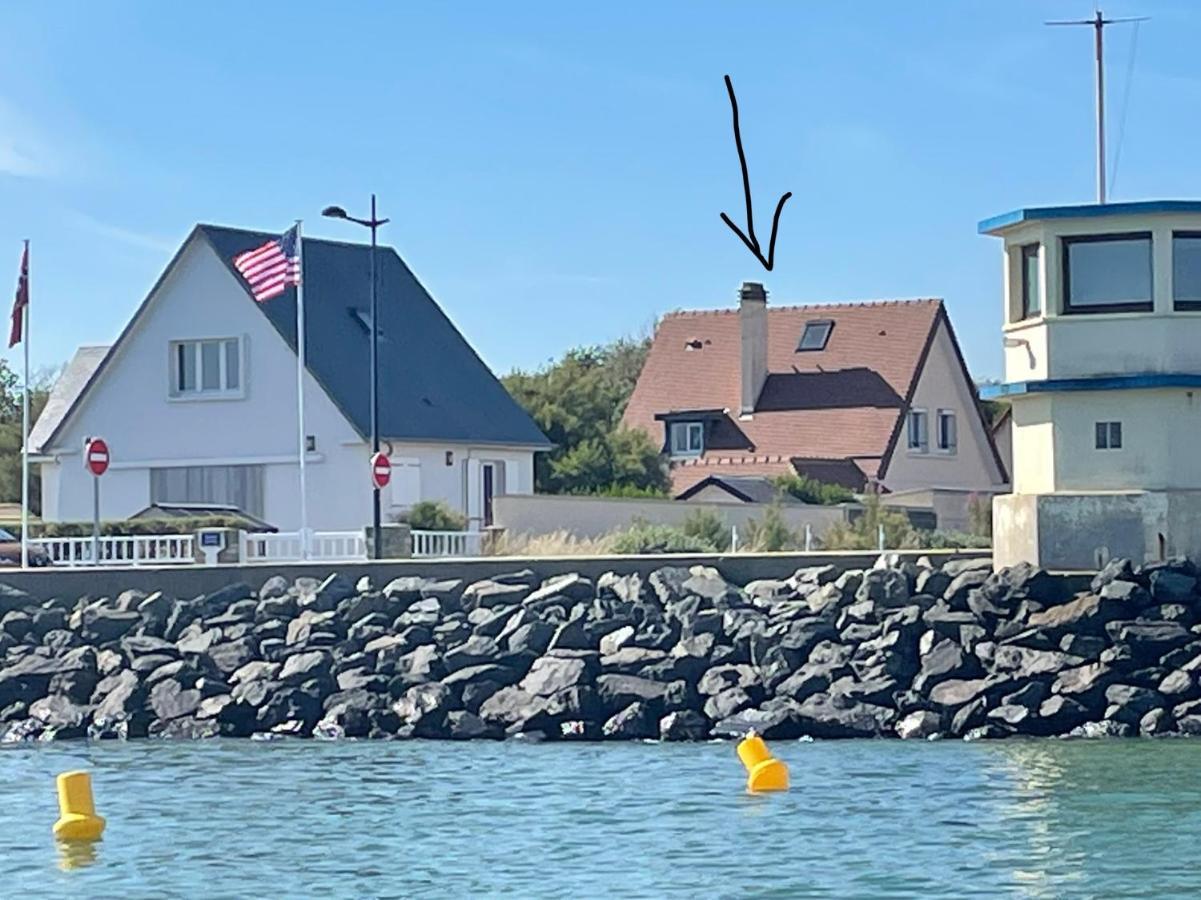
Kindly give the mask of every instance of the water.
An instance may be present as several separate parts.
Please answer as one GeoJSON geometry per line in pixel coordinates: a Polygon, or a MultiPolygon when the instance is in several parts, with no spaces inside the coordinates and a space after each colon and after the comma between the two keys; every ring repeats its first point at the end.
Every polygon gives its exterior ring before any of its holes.
{"type": "Polygon", "coordinates": [[[1201,889],[1201,781],[1201,741],[934,743],[866,742],[776,743],[772,749],[791,766],[793,786],[789,794],[748,797],[733,745],[565,745],[317,742],[265,743],[221,740],[197,743],[70,743],[0,748],[0,896],[393,897],[409,896],[712,897],[896,896],[1158,897],[1196,895],[1201,889]],[[65,856],[50,837],[57,810],[53,776],[74,767],[93,770],[98,811],[109,820],[104,839],[88,853],[65,856]]]}

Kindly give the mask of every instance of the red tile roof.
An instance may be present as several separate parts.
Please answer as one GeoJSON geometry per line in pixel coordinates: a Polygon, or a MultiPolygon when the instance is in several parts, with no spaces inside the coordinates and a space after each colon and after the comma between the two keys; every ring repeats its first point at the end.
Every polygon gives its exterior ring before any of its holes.
{"type": "Polygon", "coordinates": [[[664,425],[654,415],[674,411],[726,409],[731,424],[747,438],[752,448],[711,450],[700,459],[673,463],[673,486],[677,492],[714,473],[778,475],[793,471],[791,458],[854,459],[868,476],[873,476],[888,453],[919,368],[944,308],[940,299],[780,307],[768,306],[768,376],[752,418],[740,419],[741,338],[738,309],[671,313],[663,318],[623,419],[625,425],[645,430],[657,444],[664,439],[664,425]],[[818,318],[835,322],[826,345],[821,351],[796,351],[807,322],[818,318]]]}

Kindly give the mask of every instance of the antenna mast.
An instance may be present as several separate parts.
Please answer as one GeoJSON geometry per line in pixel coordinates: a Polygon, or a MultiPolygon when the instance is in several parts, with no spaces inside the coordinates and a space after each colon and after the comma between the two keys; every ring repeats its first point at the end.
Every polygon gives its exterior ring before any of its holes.
{"type": "Polygon", "coordinates": [[[1134,17],[1115,19],[1106,19],[1098,8],[1093,19],[1058,21],[1047,21],[1045,25],[1056,26],[1093,26],[1095,33],[1095,55],[1096,75],[1095,79],[1096,125],[1096,151],[1097,203],[1106,204],[1105,105],[1103,49],[1103,31],[1107,25],[1145,21],[1150,17],[1134,17]]]}

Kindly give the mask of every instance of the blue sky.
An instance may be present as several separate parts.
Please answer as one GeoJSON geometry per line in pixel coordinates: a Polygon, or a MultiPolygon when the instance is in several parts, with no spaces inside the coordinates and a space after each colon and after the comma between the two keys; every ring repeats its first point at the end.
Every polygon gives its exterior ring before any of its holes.
{"type": "MultiPolygon", "coordinates": [[[[111,342],[193,224],[202,221],[276,230],[303,216],[309,234],[358,240],[357,228],[317,217],[322,206],[339,202],[360,215],[372,190],[393,222],[383,232],[495,370],[537,366],[571,347],[644,332],[666,310],[730,306],[742,279],[761,279],[779,303],[938,296],[945,298],[974,375],[995,378],[1000,370],[1000,247],[974,231],[978,220],[1019,206],[1090,201],[1093,191],[1091,31],[1043,27],[1043,19],[1088,16],[1093,8],[1081,0],[944,0],[838,3],[316,3],[144,2],[4,3],[5,49],[0,61],[0,284],[9,297],[22,237],[33,238],[34,366],[63,363],[78,344],[111,342]],[[779,193],[795,192],[782,217],[775,271],[766,274],[717,217],[723,210],[742,221],[742,192],[722,75],[729,73],[738,93],[762,239],[779,193]]],[[[1201,3],[1114,1],[1107,14],[1153,16],[1139,28],[1133,78],[1126,88],[1134,30],[1109,29],[1111,148],[1129,96],[1113,198],[1201,197],[1201,76],[1195,49],[1201,41],[1201,3]]]]}

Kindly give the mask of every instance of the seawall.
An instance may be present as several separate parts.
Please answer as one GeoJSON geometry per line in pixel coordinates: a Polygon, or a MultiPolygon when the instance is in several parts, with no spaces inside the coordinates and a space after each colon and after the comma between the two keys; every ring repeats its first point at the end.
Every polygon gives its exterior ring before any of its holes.
{"type": "Polygon", "coordinates": [[[0,741],[78,738],[318,737],[704,740],[756,730],[770,738],[935,737],[1001,738],[1017,735],[1127,736],[1201,733],[1201,607],[1196,570],[1186,560],[1135,566],[1117,560],[1090,580],[1020,566],[994,573],[986,558],[935,560],[889,555],[878,560],[844,555],[840,564],[785,556],[539,560],[537,570],[504,559],[316,568],[256,570],[231,583],[229,571],[25,573],[0,590],[0,741]]]}

